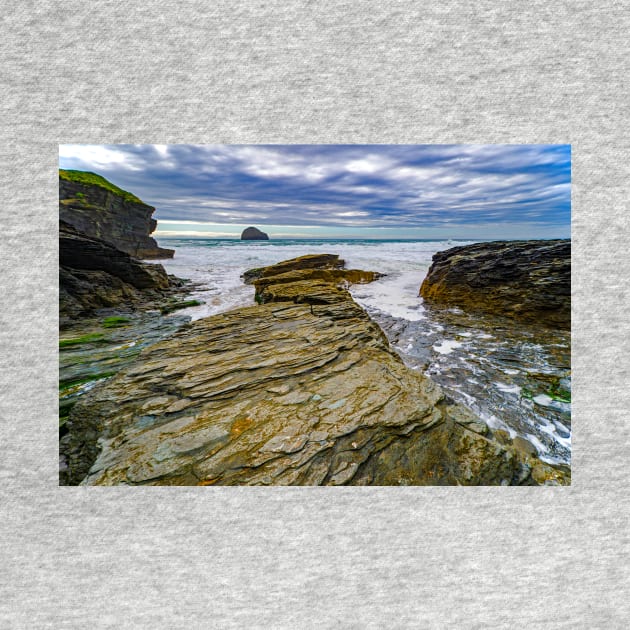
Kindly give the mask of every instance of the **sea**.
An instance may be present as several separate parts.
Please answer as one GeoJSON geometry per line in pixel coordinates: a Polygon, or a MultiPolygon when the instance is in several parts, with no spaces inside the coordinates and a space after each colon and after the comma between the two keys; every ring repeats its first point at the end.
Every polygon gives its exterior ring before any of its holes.
{"type": "Polygon", "coordinates": [[[232,239],[188,238],[158,238],[159,246],[175,249],[174,258],[159,261],[169,273],[193,281],[197,286],[191,297],[204,303],[178,312],[195,320],[254,303],[254,287],[243,283],[240,275],[248,269],[265,266],[302,255],[322,253],[338,254],[346,263],[346,267],[380,272],[386,275],[374,283],[351,286],[351,295],[384,330],[392,347],[410,368],[422,372],[440,384],[449,398],[470,408],[490,426],[527,439],[536,449],[542,459],[551,463],[570,464],[571,446],[571,339],[569,331],[554,331],[505,319],[468,313],[458,308],[441,308],[425,304],[418,292],[435,252],[480,241],[468,240],[275,239],[268,241],[243,241],[232,239]]]}

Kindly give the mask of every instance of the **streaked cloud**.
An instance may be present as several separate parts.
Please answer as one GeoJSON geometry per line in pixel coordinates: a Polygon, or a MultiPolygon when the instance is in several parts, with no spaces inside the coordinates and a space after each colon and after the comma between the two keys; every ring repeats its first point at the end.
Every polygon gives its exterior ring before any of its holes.
{"type": "Polygon", "coordinates": [[[95,171],[155,206],[161,233],[167,231],[163,221],[191,221],[198,225],[234,226],[243,223],[265,227],[294,227],[282,233],[313,233],[309,228],[369,230],[392,230],[431,234],[450,230],[452,238],[465,238],[474,230],[510,238],[520,236],[514,230],[541,237],[568,236],[570,231],[570,145],[61,145],[60,167],[95,171]]]}

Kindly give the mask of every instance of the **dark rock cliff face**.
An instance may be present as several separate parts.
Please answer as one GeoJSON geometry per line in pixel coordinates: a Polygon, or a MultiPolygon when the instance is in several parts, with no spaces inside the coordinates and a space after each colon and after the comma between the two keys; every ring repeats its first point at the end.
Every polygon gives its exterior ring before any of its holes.
{"type": "Polygon", "coordinates": [[[99,309],[124,306],[130,308],[161,300],[175,286],[181,286],[181,283],[168,276],[161,265],[142,262],[117,249],[106,241],[84,234],[64,221],[60,221],[60,322],[62,326],[72,320],[90,315],[99,309]]]}
{"type": "Polygon", "coordinates": [[[160,248],[150,234],[155,230],[157,223],[152,217],[155,208],[138,201],[126,199],[103,187],[60,178],[59,183],[59,197],[60,219],[86,235],[106,241],[125,253],[141,259],[171,258],[175,250],[160,248]]]}
{"type": "MultiPolygon", "coordinates": [[[[269,303],[243,308],[193,322],[168,339],[145,350],[131,366],[84,396],[74,407],[68,420],[68,483],[95,485],[386,485],[517,484],[568,483],[568,473],[545,464],[510,441],[499,441],[482,421],[460,406],[449,404],[439,386],[406,366],[390,347],[384,334],[334,278],[303,279],[292,288],[293,301],[269,294],[269,303]]],[[[280,266],[284,274],[304,270],[303,258],[280,266]]],[[[268,268],[247,275],[270,278],[268,268]]],[[[293,283],[281,282],[269,287],[286,287],[293,283]]]]}
{"type": "Polygon", "coordinates": [[[571,240],[566,240],[534,241],[501,241],[458,247],[436,253],[433,257],[433,263],[420,289],[420,294],[427,302],[459,307],[465,310],[478,310],[560,329],[570,329],[571,279],[571,240]]]}
{"type": "Polygon", "coordinates": [[[269,236],[265,233],[254,227],[248,227],[243,231],[241,236],[241,240],[269,240],[269,236]]]}

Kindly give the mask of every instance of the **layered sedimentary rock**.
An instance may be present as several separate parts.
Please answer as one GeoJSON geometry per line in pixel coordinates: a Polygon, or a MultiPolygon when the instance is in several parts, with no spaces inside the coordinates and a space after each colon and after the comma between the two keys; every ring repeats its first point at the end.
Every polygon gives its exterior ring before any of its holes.
{"type": "Polygon", "coordinates": [[[298,271],[306,269],[318,269],[322,270],[333,269],[342,269],[345,265],[345,261],[341,260],[338,255],[332,254],[314,254],[303,256],[265,267],[252,269],[245,271],[241,277],[246,284],[251,284],[257,279],[276,276],[286,273],[298,271]]]}
{"type": "Polygon", "coordinates": [[[320,254],[316,255],[307,255],[281,262],[267,267],[248,270],[242,276],[246,284],[254,284],[256,290],[255,298],[258,303],[279,302],[286,302],[317,304],[326,304],[351,299],[346,289],[349,285],[369,283],[385,275],[374,271],[352,270],[345,269],[345,261],[341,260],[338,255],[320,254]]]}
{"type": "Polygon", "coordinates": [[[529,484],[567,481],[566,475],[517,448],[509,441],[497,442],[485,424],[462,407],[448,404],[439,386],[405,366],[389,345],[382,331],[335,281],[312,280],[322,301],[309,301],[309,281],[304,281],[304,303],[279,301],[243,308],[190,323],[169,339],[146,349],[134,364],[82,398],[69,417],[68,482],[100,485],[121,484],[191,485],[256,484],[270,485],[411,484],[529,484]]]}
{"type": "Polygon", "coordinates": [[[241,236],[241,240],[269,240],[269,236],[265,233],[258,229],[254,227],[248,227],[242,232],[241,236]]]}
{"type": "Polygon", "coordinates": [[[158,223],[152,217],[155,208],[144,203],[133,195],[120,189],[100,176],[93,173],[60,170],[59,189],[60,219],[85,234],[108,242],[119,250],[140,259],[150,259],[169,258],[173,256],[174,250],[159,247],[150,235],[155,229],[158,223]]]}
{"type": "Polygon", "coordinates": [[[182,282],[168,275],[160,264],[144,263],[119,250],[106,241],[84,234],[71,225],[60,220],[59,242],[60,246],[60,317],[62,326],[68,321],[87,316],[102,308],[146,306],[162,301],[166,295],[174,289],[182,286],[182,282]]]}
{"type": "Polygon", "coordinates": [[[564,329],[570,329],[571,276],[571,240],[534,241],[502,241],[458,247],[436,253],[433,257],[432,265],[420,289],[420,294],[426,301],[460,307],[465,310],[476,310],[510,317],[523,321],[564,329]]]}

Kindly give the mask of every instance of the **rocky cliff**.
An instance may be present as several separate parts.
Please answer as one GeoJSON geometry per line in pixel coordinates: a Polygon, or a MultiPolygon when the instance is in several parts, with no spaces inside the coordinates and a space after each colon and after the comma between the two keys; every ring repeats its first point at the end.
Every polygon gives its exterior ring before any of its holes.
{"type": "Polygon", "coordinates": [[[524,321],[562,329],[570,329],[571,280],[571,240],[534,241],[501,241],[458,247],[436,253],[433,257],[433,263],[420,289],[420,294],[427,302],[459,307],[465,310],[477,310],[510,317],[524,321]]]}
{"type": "Polygon", "coordinates": [[[160,248],[150,234],[155,230],[157,223],[152,217],[155,208],[144,203],[133,195],[117,187],[99,175],[82,171],[60,170],[59,189],[60,219],[86,235],[106,241],[118,249],[134,257],[142,259],[171,258],[175,250],[160,248]]]}
{"type": "MultiPolygon", "coordinates": [[[[291,282],[267,283],[268,302],[195,321],[170,338],[144,351],[133,365],[84,396],[72,410],[68,423],[68,482],[95,485],[129,484],[180,485],[263,485],[518,484],[567,483],[567,473],[539,461],[530,449],[494,436],[483,422],[461,407],[449,404],[438,385],[407,367],[391,349],[383,333],[339,284],[340,280],[315,278],[293,287],[292,300],[276,299],[277,287],[287,287],[291,282]]],[[[280,268],[286,273],[303,268],[299,259],[280,268]]],[[[247,274],[251,278],[271,278],[267,268],[247,274]]]]}
{"type": "Polygon", "coordinates": [[[59,243],[60,271],[60,323],[62,327],[74,320],[88,316],[100,309],[122,307],[133,309],[137,307],[155,307],[163,302],[168,295],[182,287],[183,282],[167,274],[160,264],[144,263],[119,250],[109,243],[98,238],[86,235],[64,221],[60,221],[59,243]]]}

